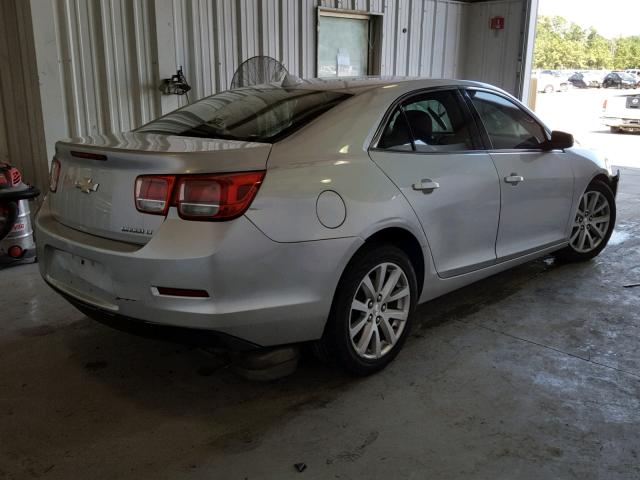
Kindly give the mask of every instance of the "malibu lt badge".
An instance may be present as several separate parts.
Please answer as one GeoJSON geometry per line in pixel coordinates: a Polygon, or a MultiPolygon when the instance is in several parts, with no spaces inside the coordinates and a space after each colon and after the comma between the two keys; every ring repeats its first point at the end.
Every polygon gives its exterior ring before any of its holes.
{"type": "Polygon", "coordinates": [[[153,230],[149,229],[137,228],[133,227],[123,226],[120,230],[125,233],[130,233],[146,235],[151,235],[153,234],[153,230]]]}

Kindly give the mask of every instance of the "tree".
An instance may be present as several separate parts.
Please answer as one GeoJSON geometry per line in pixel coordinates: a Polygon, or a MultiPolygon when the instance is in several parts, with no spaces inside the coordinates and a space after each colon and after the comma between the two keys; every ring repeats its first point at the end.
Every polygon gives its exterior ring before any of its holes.
{"type": "Polygon", "coordinates": [[[640,37],[627,37],[610,40],[599,34],[595,28],[584,29],[576,24],[558,16],[552,17],[540,16],[538,20],[536,41],[534,55],[534,68],[541,69],[624,69],[640,67],[640,37]]]}
{"type": "Polygon", "coordinates": [[[635,36],[633,37],[619,38],[616,42],[613,62],[614,64],[614,68],[622,70],[632,68],[637,68],[640,63],[640,37],[635,36]]]}

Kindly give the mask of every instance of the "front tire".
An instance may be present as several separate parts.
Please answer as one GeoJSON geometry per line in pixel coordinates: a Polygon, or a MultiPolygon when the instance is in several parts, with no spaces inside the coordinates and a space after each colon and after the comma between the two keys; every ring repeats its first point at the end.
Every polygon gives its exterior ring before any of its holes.
{"type": "Polygon", "coordinates": [[[337,288],[329,318],[322,338],[315,346],[320,357],[339,366],[350,373],[361,376],[370,375],[386,367],[397,355],[401,349],[411,328],[412,314],[415,308],[418,293],[416,275],[410,260],[403,251],[393,245],[377,245],[359,254],[350,262],[337,288]]]}
{"type": "Polygon", "coordinates": [[[578,210],[573,223],[569,241],[569,245],[555,254],[557,258],[567,261],[587,261],[597,256],[606,246],[612,234],[616,218],[616,209],[615,198],[611,189],[606,183],[596,180],[589,185],[579,200],[578,210]]]}

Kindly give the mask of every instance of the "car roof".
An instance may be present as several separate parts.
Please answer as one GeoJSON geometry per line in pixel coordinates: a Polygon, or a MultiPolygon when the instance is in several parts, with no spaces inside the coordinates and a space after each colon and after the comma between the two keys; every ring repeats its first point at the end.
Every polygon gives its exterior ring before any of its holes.
{"type": "Polygon", "coordinates": [[[338,91],[357,95],[375,89],[389,88],[402,85],[406,90],[448,86],[480,86],[495,89],[495,87],[478,82],[454,79],[437,79],[420,77],[380,76],[363,76],[359,77],[322,78],[300,79],[296,78],[295,82],[290,85],[282,85],[290,88],[329,91],[338,91]]]}

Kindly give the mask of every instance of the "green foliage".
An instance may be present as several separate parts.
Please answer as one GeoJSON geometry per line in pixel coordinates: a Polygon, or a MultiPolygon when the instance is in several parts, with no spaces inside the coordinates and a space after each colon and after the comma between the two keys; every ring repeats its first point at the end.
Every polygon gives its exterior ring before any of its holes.
{"type": "Polygon", "coordinates": [[[534,68],[539,69],[624,69],[640,67],[640,36],[619,38],[612,40],[607,39],[600,35],[595,28],[583,29],[578,25],[558,16],[552,17],[540,16],[538,20],[536,42],[534,56],[534,68]]]}

